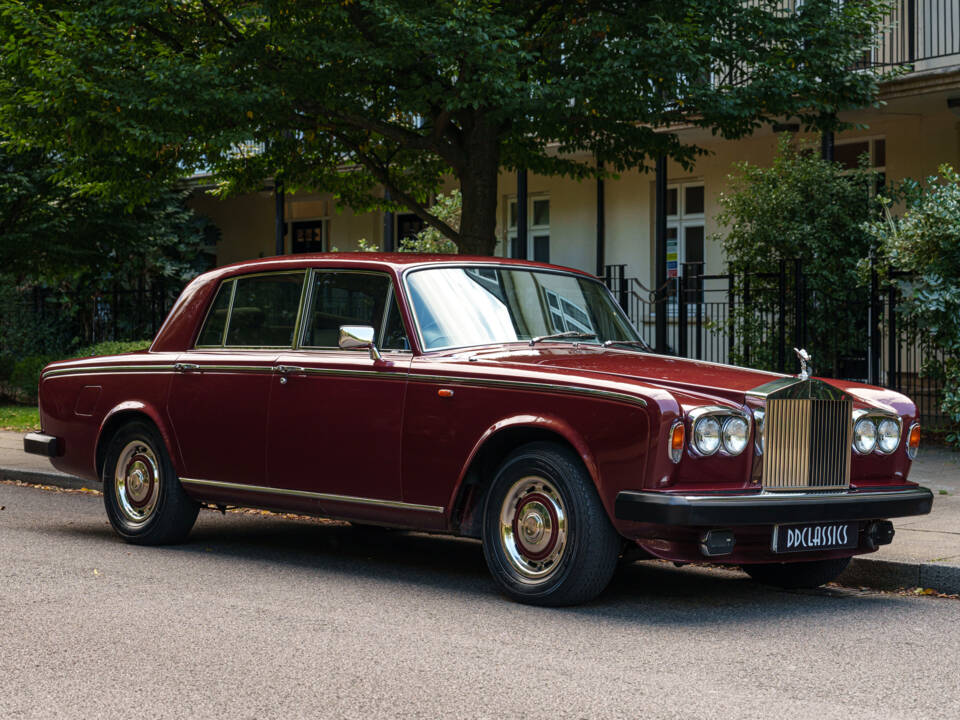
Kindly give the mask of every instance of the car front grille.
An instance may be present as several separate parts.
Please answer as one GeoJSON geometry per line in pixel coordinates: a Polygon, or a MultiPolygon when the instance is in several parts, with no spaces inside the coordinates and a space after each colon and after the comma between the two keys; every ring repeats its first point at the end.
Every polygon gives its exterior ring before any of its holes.
{"type": "Polygon", "coordinates": [[[849,487],[852,432],[852,399],[847,397],[842,399],[792,398],[768,398],[765,417],[762,485],[765,490],[776,491],[845,489],[849,487]]]}

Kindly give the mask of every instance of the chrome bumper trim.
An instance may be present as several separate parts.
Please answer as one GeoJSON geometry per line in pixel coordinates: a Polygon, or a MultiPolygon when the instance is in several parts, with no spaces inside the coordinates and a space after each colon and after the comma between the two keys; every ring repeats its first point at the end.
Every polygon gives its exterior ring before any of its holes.
{"type": "Polygon", "coordinates": [[[444,507],[389,500],[359,497],[271,487],[181,477],[180,482],[184,484],[205,487],[211,487],[244,492],[305,498],[328,502],[338,502],[427,512],[444,513],[444,507]]]}
{"type": "Polygon", "coordinates": [[[615,515],[617,519],[675,526],[736,526],[807,522],[820,522],[882,519],[926,514],[930,512],[933,496],[928,488],[917,487],[899,490],[819,494],[778,492],[743,495],[684,495],[664,492],[622,491],[616,496],[615,515]]]}

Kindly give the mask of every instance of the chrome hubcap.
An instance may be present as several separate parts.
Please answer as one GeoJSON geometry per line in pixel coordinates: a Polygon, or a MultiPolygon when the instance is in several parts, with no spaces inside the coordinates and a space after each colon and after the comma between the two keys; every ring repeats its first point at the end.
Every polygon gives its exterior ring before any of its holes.
{"type": "Polygon", "coordinates": [[[567,520],[564,505],[559,493],[551,483],[542,477],[530,476],[517,480],[506,495],[500,511],[500,543],[505,555],[513,569],[518,573],[523,581],[534,582],[542,580],[555,571],[564,552],[567,538],[567,520]]]}
{"type": "Polygon", "coordinates": [[[160,491],[160,476],[156,457],[151,448],[138,439],[127,444],[119,456],[114,475],[115,496],[120,510],[126,520],[133,525],[142,525],[147,522],[155,510],[160,491]]]}

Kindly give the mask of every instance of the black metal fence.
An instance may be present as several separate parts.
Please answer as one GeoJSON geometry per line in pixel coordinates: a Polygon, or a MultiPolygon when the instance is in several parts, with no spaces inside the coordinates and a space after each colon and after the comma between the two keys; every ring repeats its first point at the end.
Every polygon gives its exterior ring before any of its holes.
{"type": "Polygon", "coordinates": [[[658,312],[666,315],[665,343],[658,350],[684,357],[792,373],[797,372],[798,362],[792,348],[806,348],[814,354],[813,368],[816,374],[884,386],[905,393],[917,404],[923,423],[930,427],[946,426],[947,420],[940,408],[945,386],[935,370],[943,365],[943,353],[934,349],[922,329],[914,326],[897,309],[902,299],[896,285],[882,290],[876,282],[869,288],[847,289],[835,296],[811,290],[800,262],[781,262],[774,273],[702,274],[700,263],[684,263],[678,276],[669,279],[659,292],[626,275],[626,265],[607,265],[604,280],[644,340],[656,348],[658,312]],[[845,307],[845,327],[830,325],[831,314],[845,307]]]}
{"type": "Polygon", "coordinates": [[[149,282],[144,280],[129,287],[118,283],[104,288],[74,289],[67,290],[37,286],[23,287],[5,296],[0,321],[0,354],[10,354],[19,357],[29,355],[61,355],[75,348],[112,340],[141,340],[153,337],[182,290],[182,285],[166,281],[149,282]]]}

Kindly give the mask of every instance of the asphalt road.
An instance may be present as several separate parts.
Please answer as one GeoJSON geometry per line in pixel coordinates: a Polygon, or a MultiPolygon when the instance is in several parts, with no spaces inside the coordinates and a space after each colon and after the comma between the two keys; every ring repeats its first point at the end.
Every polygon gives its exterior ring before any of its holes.
{"type": "Polygon", "coordinates": [[[738,572],[641,562],[623,569],[603,597],[587,606],[559,611],[514,605],[496,593],[476,542],[395,532],[367,533],[345,526],[256,515],[203,513],[188,543],[174,548],[142,548],[123,544],[112,535],[98,497],[0,485],[0,623],[0,718],[607,718],[960,718],[960,601],[832,589],[807,592],[777,592],[754,583],[738,572]]]}

